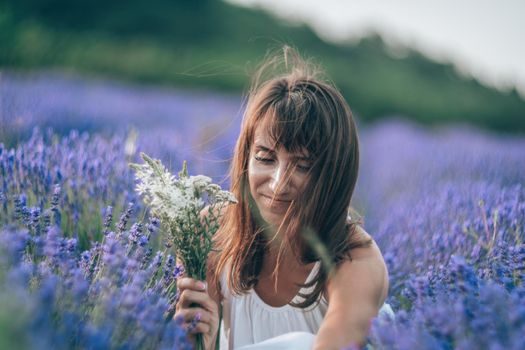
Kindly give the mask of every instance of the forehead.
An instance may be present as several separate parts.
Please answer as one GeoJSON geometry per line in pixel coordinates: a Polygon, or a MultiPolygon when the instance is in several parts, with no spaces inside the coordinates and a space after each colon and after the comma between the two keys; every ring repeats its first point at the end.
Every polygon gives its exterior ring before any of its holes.
{"type": "Polygon", "coordinates": [[[279,144],[279,143],[271,134],[268,123],[263,122],[259,122],[256,126],[254,130],[253,139],[253,143],[256,144],[263,144],[266,146],[271,146],[271,148],[276,148],[279,144]]]}
{"type": "Polygon", "coordinates": [[[276,151],[282,149],[290,153],[304,157],[308,157],[310,153],[305,146],[301,145],[297,140],[284,140],[284,138],[289,133],[283,132],[279,132],[272,128],[272,121],[265,118],[266,120],[259,122],[254,130],[252,150],[260,149],[261,147],[268,150],[276,151]]]}

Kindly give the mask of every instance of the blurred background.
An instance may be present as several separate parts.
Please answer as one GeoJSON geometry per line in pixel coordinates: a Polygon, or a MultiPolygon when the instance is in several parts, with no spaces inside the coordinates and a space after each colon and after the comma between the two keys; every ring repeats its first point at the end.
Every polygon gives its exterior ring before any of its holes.
{"type": "Polygon", "coordinates": [[[0,0],[0,141],[8,148],[29,137],[34,126],[50,127],[61,135],[73,129],[110,134],[119,132],[141,140],[144,149],[176,165],[182,159],[191,159],[192,170],[219,176],[225,175],[242,116],[243,94],[248,88],[250,75],[267,52],[289,44],[322,65],[346,98],[363,129],[386,120],[401,120],[430,128],[450,127],[473,128],[499,133],[519,135],[525,133],[525,66],[525,50],[521,40],[525,26],[519,18],[525,7],[521,1],[508,1],[502,4],[491,1],[429,1],[424,3],[406,0],[393,2],[367,1],[272,1],[242,0],[212,1],[130,0],[126,2],[111,0],[0,0]]]}
{"type": "MultiPolygon", "coordinates": [[[[313,57],[324,66],[342,92],[361,121],[368,122],[391,116],[400,116],[426,124],[465,123],[506,132],[525,132],[525,50],[522,40],[525,26],[519,17],[524,13],[525,5],[520,1],[497,2],[493,1],[396,1],[392,2],[370,1],[277,1],[237,0],[221,1],[203,0],[181,1],[159,0],[102,1],[60,0],[0,0],[0,59],[2,94],[6,94],[6,80],[25,80],[28,72],[51,75],[60,80],[67,76],[102,79],[151,86],[175,87],[187,91],[214,91],[238,97],[246,88],[250,71],[269,49],[275,49],[285,43],[294,46],[303,54],[313,57]]],[[[3,98],[2,123],[14,116],[5,114],[7,101],[3,98]]]]}

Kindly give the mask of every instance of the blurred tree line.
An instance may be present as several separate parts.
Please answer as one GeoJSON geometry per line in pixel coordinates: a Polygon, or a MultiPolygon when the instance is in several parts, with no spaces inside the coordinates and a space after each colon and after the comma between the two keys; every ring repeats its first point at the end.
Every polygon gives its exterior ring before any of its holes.
{"type": "Polygon", "coordinates": [[[13,70],[54,69],[79,72],[140,82],[192,88],[216,89],[239,92],[247,88],[250,71],[271,47],[276,48],[285,43],[293,46],[323,65],[361,120],[368,122],[387,116],[398,115],[429,124],[449,122],[469,123],[501,131],[525,133],[525,102],[515,90],[504,92],[482,85],[477,80],[459,75],[452,65],[435,62],[412,50],[403,49],[401,54],[395,53],[377,36],[371,36],[358,42],[337,45],[324,42],[307,26],[284,22],[260,10],[241,8],[220,1],[206,0],[124,0],[0,0],[0,68],[13,70]]]}

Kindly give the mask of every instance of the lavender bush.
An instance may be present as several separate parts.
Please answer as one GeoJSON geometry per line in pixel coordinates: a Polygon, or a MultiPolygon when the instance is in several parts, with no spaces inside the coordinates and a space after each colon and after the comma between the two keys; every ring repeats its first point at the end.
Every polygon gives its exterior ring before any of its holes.
{"type": "Polygon", "coordinates": [[[128,85],[106,80],[88,80],[81,77],[47,72],[28,74],[0,71],[0,141],[11,148],[19,141],[25,141],[31,134],[33,126],[37,126],[42,129],[53,128],[57,134],[65,136],[73,129],[113,136],[118,135],[126,139],[126,135],[135,130],[140,138],[140,151],[154,155],[168,165],[179,168],[183,160],[187,160],[190,167],[189,172],[210,175],[216,182],[223,180],[227,170],[229,156],[239,129],[241,114],[239,95],[230,95],[207,92],[193,92],[149,86],[128,85]]]}
{"type": "Polygon", "coordinates": [[[363,138],[365,180],[360,183],[360,191],[366,192],[365,219],[385,255],[390,274],[390,295],[388,300],[397,312],[396,322],[375,320],[369,340],[377,349],[520,349],[524,346],[522,335],[525,329],[525,287],[524,283],[525,253],[525,190],[523,183],[525,176],[525,141],[521,139],[502,139],[468,130],[443,129],[430,133],[405,123],[381,124],[366,131],[363,138]]]}
{"type": "Polygon", "coordinates": [[[133,159],[134,153],[128,151],[130,147],[122,137],[105,138],[101,136],[71,131],[68,136],[60,138],[48,129],[44,134],[36,128],[29,140],[15,148],[7,149],[0,142],[0,213],[0,226],[17,222],[34,232],[45,230],[52,217],[66,235],[77,238],[82,248],[87,248],[91,240],[101,239],[102,225],[101,215],[106,205],[111,205],[117,213],[124,212],[129,202],[137,202],[138,197],[133,190],[133,175],[129,172],[125,159],[133,159]],[[40,217],[44,219],[41,224],[37,224],[40,217]]]}
{"type": "Polygon", "coordinates": [[[16,229],[10,226],[4,227],[0,233],[0,338],[4,344],[3,348],[38,349],[191,349],[181,320],[172,318],[174,303],[177,296],[176,281],[181,271],[167,250],[154,253],[149,241],[158,232],[159,220],[152,217],[147,224],[136,222],[126,231],[105,231],[102,242],[93,244],[91,249],[80,252],[76,239],[65,237],[57,226],[51,225],[43,233],[16,229]],[[15,323],[5,318],[15,315],[15,323]]]}
{"type": "MultiPolygon", "coordinates": [[[[140,348],[185,347],[180,327],[169,317],[176,294],[174,279],[180,272],[173,253],[160,242],[156,223],[133,191],[135,183],[128,162],[136,162],[139,150],[160,157],[169,170],[180,167],[183,158],[189,161],[191,173],[206,173],[218,181],[223,180],[238,130],[238,102],[225,99],[184,95],[184,102],[166,91],[129,89],[118,86],[41,78],[29,82],[8,76],[7,84],[0,85],[2,135],[9,135],[11,127],[15,136],[7,140],[12,146],[0,146],[0,348],[49,348],[52,343],[58,348],[140,348]],[[24,131],[31,125],[67,125],[60,134],[38,128],[27,140],[24,131]],[[82,118],[93,115],[89,129],[99,131],[87,133],[66,130],[68,125],[82,128],[82,118]],[[212,126],[200,129],[196,122],[205,120],[212,126]],[[129,131],[128,126],[137,127],[139,134],[129,131]]],[[[389,268],[391,289],[388,300],[396,313],[395,322],[375,320],[368,340],[376,349],[524,349],[522,337],[525,332],[524,249],[525,199],[525,138],[493,135],[467,128],[449,127],[429,131],[398,120],[361,128],[362,165],[354,205],[363,215],[365,226],[380,246],[389,268]]]]}

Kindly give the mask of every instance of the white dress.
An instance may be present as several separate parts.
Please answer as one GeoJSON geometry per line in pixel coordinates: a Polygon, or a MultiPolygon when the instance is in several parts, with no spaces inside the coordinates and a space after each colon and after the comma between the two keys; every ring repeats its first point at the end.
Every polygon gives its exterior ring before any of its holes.
{"type": "MultiPolygon", "coordinates": [[[[311,349],[328,307],[326,299],[322,296],[319,303],[315,303],[306,309],[296,308],[289,305],[274,307],[267,304],[261,299],[253,289],[245,294],[238,296],[232,294],[228,289],[226,273],[224,270],[221,276],[221,291],[224,298],[222,302],[223,314],[220,331],[220,349],[256,350],[285,349],[296,350],[311,349]]],[[[395,319],[394,313],[389,305],[385,303],[379,311],[378,319],[384,318],[395,319]]],[[[310,282],[316,274],[321,262],[316,262],[305,282],[310,282]]],[[[314,287],[302,288],[300,292],[304,294],[310,293],[314,287]]],[[[296,295],[293,300],[295,303],[303,301],[300,296],[296,295]]]]}
{"type": "MultiPolygon", "coordinates": [[[[289,305],[278,307],[272,307],[264,302],[252,288],[247,294],[239,296],[232,295],[227,287],[226,273],[224,271],[221,277],[221,291],[224,298],[222,303],[223,307],[223,319],[221,324],[220,349],[237,349],[242,346],[259,343],[268,339],[293,332],[305,332],[311,335],[316,334],[320,326],[328,307],[327,302],[323,296],[319,303],[315,303],[306,309],[296,308],[289,305]]],[[[320,262],[316,262],[305,282],[309,282],[315,275],[320,266],[320,262]]],[[[304,300],[298,294],[292,300],[296,303],[304,300]]],[[[301,293],[310,293],[313,287],[301,289],[301,293]]]]}

